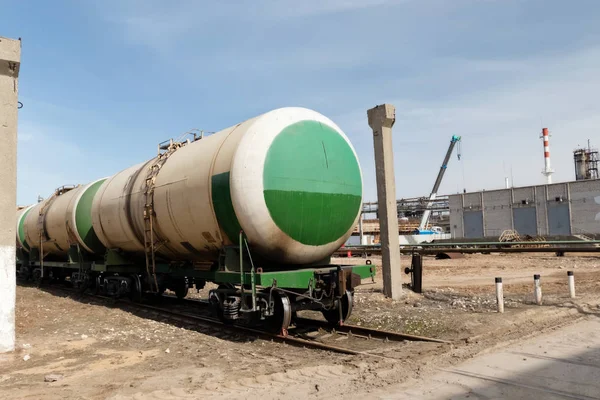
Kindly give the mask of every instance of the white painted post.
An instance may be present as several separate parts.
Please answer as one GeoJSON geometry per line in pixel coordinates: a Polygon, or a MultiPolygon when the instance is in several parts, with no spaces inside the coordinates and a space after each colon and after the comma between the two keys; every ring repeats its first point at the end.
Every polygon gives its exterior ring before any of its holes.
{"type": "Polygon", "coordinates": [[[0,37],[0,158],[1,162],[0,175],[0,353],[14,350],[15,342],[15,313],[16,269],[15,256],[16,228],[16,169],[18,94],[18,78],[20,66],[20,57],[21,45],[20,40],[16,40],[0,37]]]}
{"type": "Polygon", "coordinates": [[[575,292],[575,288],[574,275],[573,271],[567,271],[568,279],[569,291],[571,299],[576,297],[575,292]]]}
{"type": "Polygon", "coordinates": [[[500,314],[504,312],[504,302],[503,293],[502,278],[500,277],[496,277],[495,280],[496,288],[497,310],[500,314]]]}
{"type": "Polygon", "coordinates": [[[535,273],[534,278],[534,291],[535,301],[537,305],[542,305],[542,291],[540,281],[540,275],[535,273]]]}

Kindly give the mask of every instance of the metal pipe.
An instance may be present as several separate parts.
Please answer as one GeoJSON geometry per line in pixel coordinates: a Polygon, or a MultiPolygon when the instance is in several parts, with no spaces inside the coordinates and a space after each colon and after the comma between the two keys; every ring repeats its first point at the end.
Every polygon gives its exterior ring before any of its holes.
{"type": "Polygon", "coordinates": [[[468,248],[464,249],[450,248],[411,249],[401,250],[401,253],[410,253],[417,252],[421,254],[459,253],[464,254],[489,253],[555,253],[559,252],[566,253],[595,253],[600,252],[600,249],[596,247],[562,247],[554,246],[552,247],[542,247],[520,248],[468,248]]]}
{"type": "Polygon", "coordinates": [[[248,254],[251,264],[251,272],[250,270],[251,277],[251,281],[252,301],[252,311],[256,311],[257,309],[256,291],[255,274],[255,268],[250,251],[247,240],[245,239],[244,238],[244,243],[247,250],[248,254]]]}
{"type": "Polygon", "coordinates": [[[532,241],[510,242],[486,242],[444,243],[426,243],[416,244],[402,245],[405,246],[416,247],[423,246],[421,247],[462,246],[472,245],[481,246],[485,245],[489,246],[493,245],[500,246],[527,245],[534,245],[557,244],[566,244],[570,245],[577,244],[600,244],[600,240],[593,240],[589,241],[579,240],[559,240],[555,241],[532,241]]]}
{"type": "Polygon", "coordinates": [[[240,230],[239,235],[239,254],[240,260],[239,258],[240,264],[240,280],[241,300],[242,298],[241,307],[243,309],[245,309],[244,294],[244,283],[243,258],[243,232],[244,231],[240,230]]]}
{"type": "MultiPolygon", "coordinates": [[[[459,253],[463,254],[494,253],[555,253],[559,252],[564,253],[596,253],[600,252],[600,248],[594,247],[562,247],[555,246],[551,247],[512,248],[441,248],[415,249],[408,248],[399,250],[403,254],[411,254],[416,253],[424,255],[435,255],[443,253],[459,253]]],[[[378,254],[382,251],[378,248],[368,249],[345,248],[342,250],[338,250],[336,254],[345,256],[349,251],[355,255],[368,254],[378,254]]]]}
{"type": "MultiPolygon", "coordinates": [[[[401,247],[439,247],[462,246],[503,246],[528,245],[583,245],[600,244],[600,240],[592,240],[588,241],[580,240],[559,240],[555,241],[540,241],[512,242],[455,242],[433,243],[407,244],[402,244],[401,247]]],[[[345,246],[345,248],[359,249],[378,248],[382,246],[379,243],[374,245],[365,245],[345,246]]]]}
{"type": "Polygon", "coordinates": [[[411,270],[412,274],[411,278],[412,290],[416,293],[422,293],[422,274],[423,268],[422,259],[422,255],[415,253],[412,257],[412,266],[411,270]]]}
{"type": "Polygon", "coordinates": [[[44,275],[44,248],[43,244],[44,242],[42,237],[42,233],[40,230],[40,241],[39,254],[38,256],[40,260],[40,264],[41,274],[40,283],[42,282],[45,276],[44,275]]]}

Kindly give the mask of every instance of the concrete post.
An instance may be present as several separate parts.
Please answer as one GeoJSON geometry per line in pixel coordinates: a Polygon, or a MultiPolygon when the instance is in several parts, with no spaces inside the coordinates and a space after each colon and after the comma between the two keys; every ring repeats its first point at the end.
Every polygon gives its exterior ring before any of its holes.
{"type": "Polygon", "coordinates": [[[364,240],[363,221],[363,215],[365,215],[361,212],[359,220],[359,237],[360,241],[359,244],[361,245],[365,245],[364,240]]]}
{"type": "Polygon", "coordinates": [[[570,295],[571,298],[575,298],[576,297],[575,292],[575,288],[574,275],[573,271],[567,271],[568,279],[568,283],[570,295]]]}
{"type": "Polygon", "coordinates": [[[373,131],[377,189],[378,195],[378,207],[380,226],[383,276],[384,295],[393,299],[399,299],[402,294],[402,273],[400,263],[399,236],[393,157],[392,136],[392,127],[395,121],[395,106],[388,104],[383,104],[367,111],[369,125],[373,131]]]}
{"type": "Polygon", "coordinates": [[[502,278],[500,277],[496,277],[495,280],[496,288],[497,310],[500,313],[504,313],[504,304],[503,289],[502,278]]]}
{"type": "Polygon", "coordinates": [[[14,350],[15,344],[15,293],[16,285],[15,278],[16,208],[16,168],[18,93],[18,77],[20,65],[20,55],[21,45],[20,41],[0,37],[0,191],[0,353],[14,350]]]}
{"type": "Polygon", "coordinates": [[[534,295],[535,301],[537,305],[542,305],[542,290],[540,280],[540,275],[535,273],[534,278],[534,295]]]}

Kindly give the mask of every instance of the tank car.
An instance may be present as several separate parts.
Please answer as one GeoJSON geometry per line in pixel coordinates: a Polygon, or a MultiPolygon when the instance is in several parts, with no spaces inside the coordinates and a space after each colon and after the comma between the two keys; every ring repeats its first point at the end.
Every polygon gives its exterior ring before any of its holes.
{"type": "Polygon", "coordinates": [[[58,189],[49,199],[19,212],[17,235],[24,261],[20,270],[36,279],[69,277],[78,286],[117,296],[128,295],[138,300],[146,293],[161,293],[170,288],[183,298],[190,287],[202,288],[207,281],[219,285],[208,294],[210,302],[218,316],[226,321],[242,321],[284,332],[297,310],[320,310],[331,324],[343,322],[352,311],[354,289],[364,279],[374,277],[374,268],[370,264],[354,266],[331,265],[330,257],[350,236],[360,214],[362,201],[362,174],[354,148],[340,128],[328,118],[310,109],[290,107],[271,111],[210,135],[195,135],[184,140],[170,140],[159,145],[157,157],[90,184],[58,189]]]}

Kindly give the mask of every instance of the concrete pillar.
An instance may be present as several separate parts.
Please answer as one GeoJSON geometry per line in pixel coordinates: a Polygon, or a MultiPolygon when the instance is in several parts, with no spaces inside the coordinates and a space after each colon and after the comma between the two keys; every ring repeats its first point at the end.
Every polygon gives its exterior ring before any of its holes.
{"type": "Polygon", "coordinates": [[[14,350],[15,344],[15,291],[16,287],[15,274],[16,210],[16,169],[18,94],[18,77],[20,65],[20,53],[21,45],[20,40],[14,40],[0,37],[0,191],[0,353],[14,350]]]}
{"type": "Polygon", "coordinates": [[[402,274],[400,262],[398,219],[396,197],[392,140],[392,127],[395,121],[395,106],[388,104],[383,104],[367,111],[369,125],[373,131],[377,189],[378,195],[378,205],[381,239],[384,296],[399,300],[402,294],[402,274]]]}
{"type": "Polygon", "coordinates": [[[363,221],[363,217],[364,215],[361,210],[361,212],[359,220],[359,237],[360,241],[359,244],[361,245],[365,245],[364,240],[363,221]]]}

